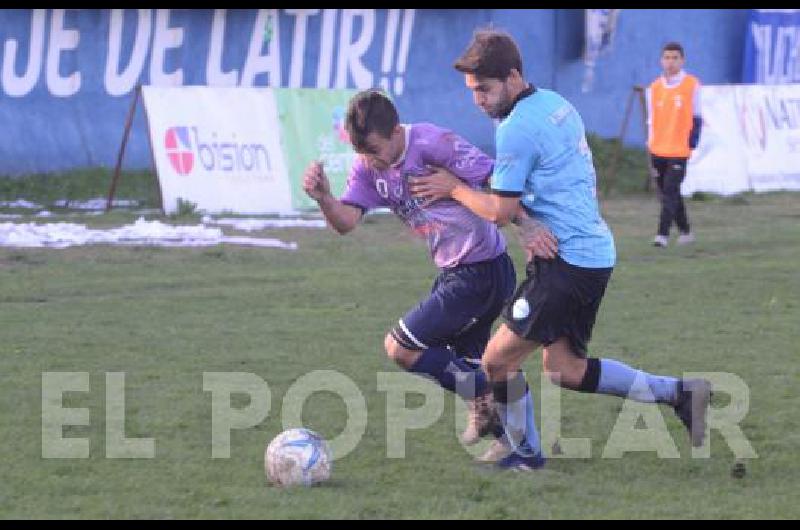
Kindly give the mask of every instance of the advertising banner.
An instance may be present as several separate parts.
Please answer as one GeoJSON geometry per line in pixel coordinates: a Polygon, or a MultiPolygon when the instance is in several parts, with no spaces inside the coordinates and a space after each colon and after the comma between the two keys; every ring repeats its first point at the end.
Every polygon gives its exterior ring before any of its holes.
{"type": "Polygon", "coordinates": [[[317,209],[316,203],[306,195],[302,188],[302,175],[309,163],[315,160],[321,161],[330,183],[333,195],[338,197],[344,190],[348,173],[355,155],[349,143],[344,125],[345,114],[349,100],[358,92],[353,89],[274,89],[276,98],[283,142],[292,194],[292,205],[296,210],[317,209]]]}
{"type": "Polygon", "coordinates": [[[281,142],[281,129],[273,90],[268,88],[198,87],[158,87],[146,86],[142,91],[153,157],[160,184],[164,210],[168,214],[178,211],[180,200],[194,203],[198,209],[213,213],[231,212],[251,214],[288,213],[293,210],[287,168],[281,142]]]}
{"type": "Polygon", "coordinates": [[[728,195],[746,191],[800,190],[800,84],[788,85],[734,85],[702,86],[701,91],[703,115],[703,127],[700,142],[689,161],[686,178],[681,189],[683,195],[690,195],[697,190],[728,195]]]}

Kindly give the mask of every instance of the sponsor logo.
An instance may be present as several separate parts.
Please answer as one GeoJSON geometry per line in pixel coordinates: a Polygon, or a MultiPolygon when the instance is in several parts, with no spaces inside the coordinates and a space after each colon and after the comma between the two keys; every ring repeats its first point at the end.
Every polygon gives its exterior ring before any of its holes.
{"type": "Polygon", "coordinates": [[[186,175],[192,171],[194,164],[194,155],[191,144],[188,127],[179,127],[169,127],[165,133],[164,146],[170,163],[175,171],[180,175],[186,175]]]}
{"type": "Polygon", "coordinates": [[[337,138],[340,142],[348,144],[350,143],[349,138],[345,125],[345,112],[344,107],[338,106],[333,109],[332,116],[332,126],[337,138]]]}
{"type": "Polygon", "coordinates": [[[739,118],[744,138],[747,145],[765,150],[767,141],[767,130],[766,121],[763,108],[759,105],[751,105],[746,102],[740,107],[739,118]]]}
{"type": "Polygon", "coordinates": [[[207,131],[196,126],[174,126],[167,129],[165,136],[164,145],[170,163],[179,175],[189,175],[196,167],[200,166],[207,171],[258,173],[264,172],[271,173],[272,167],[268,149],[264,143],[240,141],[234,132],[224,136],[215,131],[207,131]]]}

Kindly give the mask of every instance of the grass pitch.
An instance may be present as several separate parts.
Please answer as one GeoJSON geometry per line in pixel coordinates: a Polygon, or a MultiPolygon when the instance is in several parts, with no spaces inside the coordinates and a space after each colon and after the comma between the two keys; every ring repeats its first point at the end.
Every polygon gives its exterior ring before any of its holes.
{"type": "MultiPolygon", "coordinates": [[[[659,458],[655,451],[629,452],[621,458],[601,458],[623,402],[613,397],[561,392],[561,436],[591,439],[590,458],[550,460],[545,471],[529,474],[497,474],[476,465],[456,440],[463,418],[452,396],[446,397],[442,416],[429,427],[406,432],[406,458],[387,458],[387,430],[397,419],[387,415],[387,393],[378,390],[378,372],[400,372],[382,353],[383,334],[428,290],[435,273],[423,247],[391,216],[370,217],[351,235],[343,237],[321,230],[266,230],[261,235],[299,242],[299,251],[222,246],[197,249],[90,247],[55,250],[0,249],[0,442],[3,470],[0,486],[0,518],[799,518],[800,376],[800,195],[785,193],[687,203],[699,241],[692,246],[658,249],[650,246],[659,208],[652,196],[603,200],[604,214],[616,236],[619,259],[599,315],[590,349],[592,355],[613,357],[655,373],[679,374],[685,371],[733,372],[749,387],[749,409],[740,426],[757,454],[741,479],[732,477],[733,451],[718,432],[712,432],[710,459],[693,459],[683,428],[666,406],[660,408],[680,458],[659,458]],[[265,444],[281,430],[283,398],[298,378],[314,370],[335,370],[352,380],[363,395],[367,410],[366,432],[352,452],[335,462],[332,481],[318,488],[283,490],[265,486],[262,458],[265,444]],[[267,417],[257,425],[231,432],[230,458],[211,459],[211,394],[203,390],[203,372],[249,372],[267,383],[273,400],[267,417]],[[89,458],[53,459],[42,457],[42,372],[88,372],[90,391],[64,393],[64,406],[89,409],[89,426],[64,426],[64,437],[89,439],[89,458]],[[154,438],[155,458],[107,458],[105,380],[107,372],[125,372],[125,431],[128,438],[154,438]]],[[[343,431],[348,420],[344,402],[330,392],[318,392],[305,401],[303,424],[331,439],[343,431]]],[[[536,354],[525,364],[539,408],[541,361],[536,354]]],[[[90,220],[91,225],[119,224],[128,214],[116,213],[90,220]]],[[[517,244],[508,234],[519,277],[525,268],[517,244]]],[[[420,395],[408,395],[408,408],[424,406],[420,395]]],[[[233,406],[247,407],[248,399],[234,394],[233,406]]],[[[722,396],[713,405],[726,406],[722,396]]]]}

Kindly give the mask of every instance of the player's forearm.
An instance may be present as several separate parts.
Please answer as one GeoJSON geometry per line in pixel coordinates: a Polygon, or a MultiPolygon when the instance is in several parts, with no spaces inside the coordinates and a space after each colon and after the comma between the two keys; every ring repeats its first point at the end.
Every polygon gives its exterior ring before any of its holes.
{"type": "Polygon", "coordinates": [[[512,210],[505,207],[499,196],[474,189],[464,185],[460,185],[453,189],[451,196],[455,200],[459,202],[479,216],[500,226],[504,226],[510,222],[514,217],[516,213],[516,204],[512,210]]]}
{"type": "Polygon", "coordinates": [[[361,215],[360,211],[356,208],[347,205],[338,200],[331,195],[326,195],[317,201],[324,216],[331,227],[340,234],[345,234],[351,231],[356,225],[361,215]]]}

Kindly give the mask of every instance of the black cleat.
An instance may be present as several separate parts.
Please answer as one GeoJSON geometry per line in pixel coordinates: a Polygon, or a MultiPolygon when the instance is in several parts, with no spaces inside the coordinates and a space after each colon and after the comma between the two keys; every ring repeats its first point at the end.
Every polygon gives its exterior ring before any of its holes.
{"type": "Polygon", "coordinates": [[[703,445],[706,429],[706,416],[711,394],[711,385],[709,381],[702,379],[679,380],[678,387],[678,397],[674,407],[676,414],[687,429],[693,446],[698,447],[703,445]]]}

